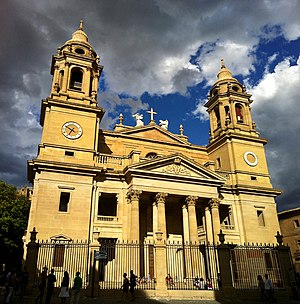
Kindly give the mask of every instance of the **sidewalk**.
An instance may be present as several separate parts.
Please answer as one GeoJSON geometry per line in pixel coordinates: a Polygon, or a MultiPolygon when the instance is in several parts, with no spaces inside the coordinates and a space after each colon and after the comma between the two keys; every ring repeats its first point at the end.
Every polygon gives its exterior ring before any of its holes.
{"type": "MultiPolygon", "coordinates": [[[[191,304],[200,304],[198,303],[207,304],[223,304],[221,303],[230,304],[236,303],[243,304],[241,303],[249,304],[262,303],[259,301],[245,301],[244,299],[228,300],[218,300],[220,301],[212,300],[175,300],[148,298],[136,298],[135,301],[129,301],[125,299],[121,300],[121,294],[116,294],[116,297],[112,298],[93,298],[82,296],[80,299],[80,304],[103,304],[116,303],[120,304],[125,303],[130,303],[143,304],[141,303],[150,304],[160,304],[158,303],[167,304],[180,304],[184,303],[191,304]]],[[[18,296],[14,297],[13,302],[15,304],[35,304],[35,295],[27,296],[24,297],[21,302],[18,296]]],[[[51,299],[51,304],[60,304],[61,302],[60,298],[56,295],[51,299]]],[[[287,301],[282,302],[278,301],[275,303],[282,304],[293,304],[300,303],[300,301],[295,301],[291,300],[287,302],[287,301]]],[[[70,304],[70,299],[68,299],[66,304],[70,304]]],[[[1,298],[1,303],[4,303],[2,296],[1,298]]]]}

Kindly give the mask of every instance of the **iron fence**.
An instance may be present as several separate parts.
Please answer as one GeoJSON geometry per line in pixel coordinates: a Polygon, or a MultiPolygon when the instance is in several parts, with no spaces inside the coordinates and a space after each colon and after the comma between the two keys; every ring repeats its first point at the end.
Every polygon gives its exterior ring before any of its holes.
{"type": "Polygon", "coordinates": [[[257,289],[258,284],[257,277],[260,274],[263,278],[266,273],[271,280],[275,289],[280,289],[284,288],[284,286],[279,264],[278,257],[278,250],[271,246],[265,246],[246,245],[242,246],[236,246],[230,250],[231,254],[231,262],[232,276],[233,286],[237,289],[257,289]]]}
{"type": "Polygon", "coordinates": [[[217,249],[216,245],[181,243],[167,243],[167,269],[166,284],[168,289],[179,290],[215,290],[219,289],[220,280],[218,281],[219,266],[217,249]]]}
{"type": "Polygon", "coordinates": [[[81,275],[83,283],[83,287],[85,288],[88,282],[88,254],[89,246],[86,241],[42,241],[38,243],[39,247],[36,270],[35,274],[34,279],[35,286],[38,286],[40,278],[42,272],[44,267],[47,267],[49,271],[53,268],[57,280],[54,287],[60,286],[63,276],[64,271],[68,271],[70,278],[70,283],[75,278],[76,272],[79,271],[81,275]]]}
{"type": "Polygon", "coordinates": [[[99,283],[100,289],[120,289],[123,283],[123,274],[126,273],[130,278],[130,270],[133,270],[133,272],[136,276],[136,289],[145,289],[143,290],[155,289],[154,264],[154,245],[150,242],[140,243],[115,241],[102,239],[100,242],[100,248],[101,252],[105,252],[107,255],[107,259],[98,261],[99,283]]]}

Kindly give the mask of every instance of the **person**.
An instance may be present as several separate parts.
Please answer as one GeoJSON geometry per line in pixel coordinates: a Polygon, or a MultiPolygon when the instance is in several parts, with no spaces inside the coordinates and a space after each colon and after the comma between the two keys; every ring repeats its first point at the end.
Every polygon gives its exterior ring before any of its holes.
{"type": "Polygon", "coordinates": [[[73,289],[72,295],[71,302],[75,304],[78,304],[80,299],[80,292],[82,288],[82,278],[80,276],[80,272],[76,272],[76,276],[74,280],[73,289]]]}
{"type": "Polygon", "coordinates": [[[64,274],[63,279],[61,285],[61,289],[59,295],[59,296],[61,299],[61,303],[66,303],[66,300],[69,296],[69,275],[67,271],[65,271],[64,274]]]}
{"type": "Polygon", "coordinates": [[[39,292],[39,293],[36,299],[35,298],[35,303],[40,304],[42,304],[44,292],[46,287],[47,278],[47,274],[48,268],[46,267],[44,267],[40,277],[38,286],[39,292]]]}
{"type": "Polygon", "coordinates": [[[20,280],[21,278],[20,285],[20,291],[22,296],[22,298],[25,293],[26,289],[28,285],[29,279],[29,271],[28,273],[27,268],[28,267],[24,266],[23,270],[20,275],[20,280]]]}
{"type": "Polygon", "coordinates": [[[199,283],[198,287],[199,285],[199,289],[203,289],[202,290],[206,289],[206,285],[203,278],[201,276],[199,283]]]}
{"type": "Polygon", "coordinates": [[[165,280],[166,280],[166,284],[169,285],[169,284],[172,285],[173,281],[173,279],[170,274],[168,274],[165,280]]]}
{"type": "Polygon", "coordinates": [[[260,291],[260,296],[262,303],[265,299],[265,284],[261,275],[258,275],[257,277],[258,283],[258,287],[260,291]]]}
{"type": "Polygon", "coordinates": [[[46,299],[45,304],[50,304],[51,298],[53,294],[54,288],[54,284],[56,281],[56,277],[54,273],[54,269],[52,267],[50,274],[48,275],[47,290],[46,299]]]}
{"type": "Polygon", "coordinates": [[[221,290],[222,290],[222,286],[221,275],[219,272],[217,275],[217,279],[218,289],[221,290]]]}
{"type": "Polygon", "coordinates": [[[122,300],[125,294],[126,296],[127,301],[128,299],[128,292],[130,284],[130,283],[127,277],[127,273],[124,273],[123,276],[123,285],[121,287],[123,293],[122,294],[122,298],[121,298],[122,300]]]}
{"type": "Polygon", "coordinates": [[[199,288],[199,279],[197,275],[194,279],[194,281],[193,285],[197,288],[199,288]]]}
{"type": "Polygon", "coordinates": [[[271,281],[268,276],[268,274],[265,274],[265,291],[266,301],[267,303],[274,302],[275,302],[275,300],[273,296],[273,286],[271,281]]]}
{"type": "Polygon", "coordinates": [[[211,280],[208,278],[207,277],[206,284],[206,289],[211,290],[213,289],[211,280]]]}
{"type": "Polygon", "coordinates": [[[134,290],[136,285],[136,276],[133,272],[133,270],[130,270],[130,291],[132,299],[131,298],[132,302],[135,298],[134,294],[134,290]]]}
{"type": "Polygon", "coordinates": [[[12,303],[12,301],[14,290],[17,284],[17,282],[16,269],[14,268],[7,274],[6,279],[6,283],[7,289],[5,297],[5,303],[12,303]]]}

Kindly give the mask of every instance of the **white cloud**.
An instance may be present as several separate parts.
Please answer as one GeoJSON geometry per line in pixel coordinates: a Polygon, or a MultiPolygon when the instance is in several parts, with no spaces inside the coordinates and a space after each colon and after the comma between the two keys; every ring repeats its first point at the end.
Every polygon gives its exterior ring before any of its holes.
{"type": "Polygon", "coordinates": [[[257,85],[250,89],[254,100],[252,113],[255,121],[259,122],[258,126],[262,136],[267,136],[269,140],[267,147],[266,145],[269,166],[272,176],[272,180],[275,186],[281,188],[284,192],[281,201],[288,205],[280,205],[281,209],[288,209],[289,205],[298,204],[300,199],[299,190],[298,168],[300,168],[299,150],[300,144],[300,107],[299,98],[300,76],[300,55],[296,65],[291,65],[290,57],[277,64],[273,72],[266,72],[263,78],[257,85]]]}

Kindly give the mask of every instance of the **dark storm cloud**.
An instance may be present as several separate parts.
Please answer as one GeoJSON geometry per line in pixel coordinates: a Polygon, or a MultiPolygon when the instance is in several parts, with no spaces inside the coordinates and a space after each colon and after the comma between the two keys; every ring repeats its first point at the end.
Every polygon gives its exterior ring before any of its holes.
{"type": "MultiPolygon", "coordinates": [[[[288,41],[300,37],[299,1],[194,1],[164,0],[158,1],[118,0],[80,1],[5,0],[1,2],[0,16],[0,119],[3,132],[0,133],[1,157],[0,178],[18,185],[25,184],[24,173],[27,159],[35,156],[41,133],[37,115],[40,108],[40,100],[48,96],[51,83],[50,69],[51,57],[59,46],[69,39],[78,26],[80,19],[84,18],[84,28],[104,67],[107,90],[101,98],[107,107],[103,125],[107,127],[115,120],[109,116],[109,111],[115,112],[117,106],[125,103],[133,112],[147,106],[140,101],[140,95],[146,91],[150,94],[167,94],[177,92],[184,94],[187,87],[194,85],[197,81],[206,80],[209,85],[214,81],[220,65],[219,61],[224,55],[234,75],[251,75],[256,57],[255,50],[261,38],[270,39],[281,33],[288,41]],[[190,61],[191,55],[195,55],[201,46],[202,50],[192,65],[190,61]],[[120,93],[134,97],[120,100],[120,93]]],[[[270,170],[277,187],[287,189],[285,198],[299,197],[297,192],[299,181],[294,169],[299,167],[297,151],[300,145],[291,139],[285,139],[286,135],[283,127],[289,118],[285,116],[280,127],[270,124],[279,116],[275,109],[268,105],[269,118],[263,117],[264,104],[260,104],[256,109],[256,123],[270,140],[268,147],[270,170]],[[286,148],[289,144],[291,148],[287,153],[286,148]],[[279,168],[278,161],[282,163],[279,168]]],[[[290,98],[293,106],[299,101],[286,91],[286,96],[282,95],[282,100],[290,98]]],[[[290,129],[299,131],[294,121],[290,121],[290,129]]]]}

